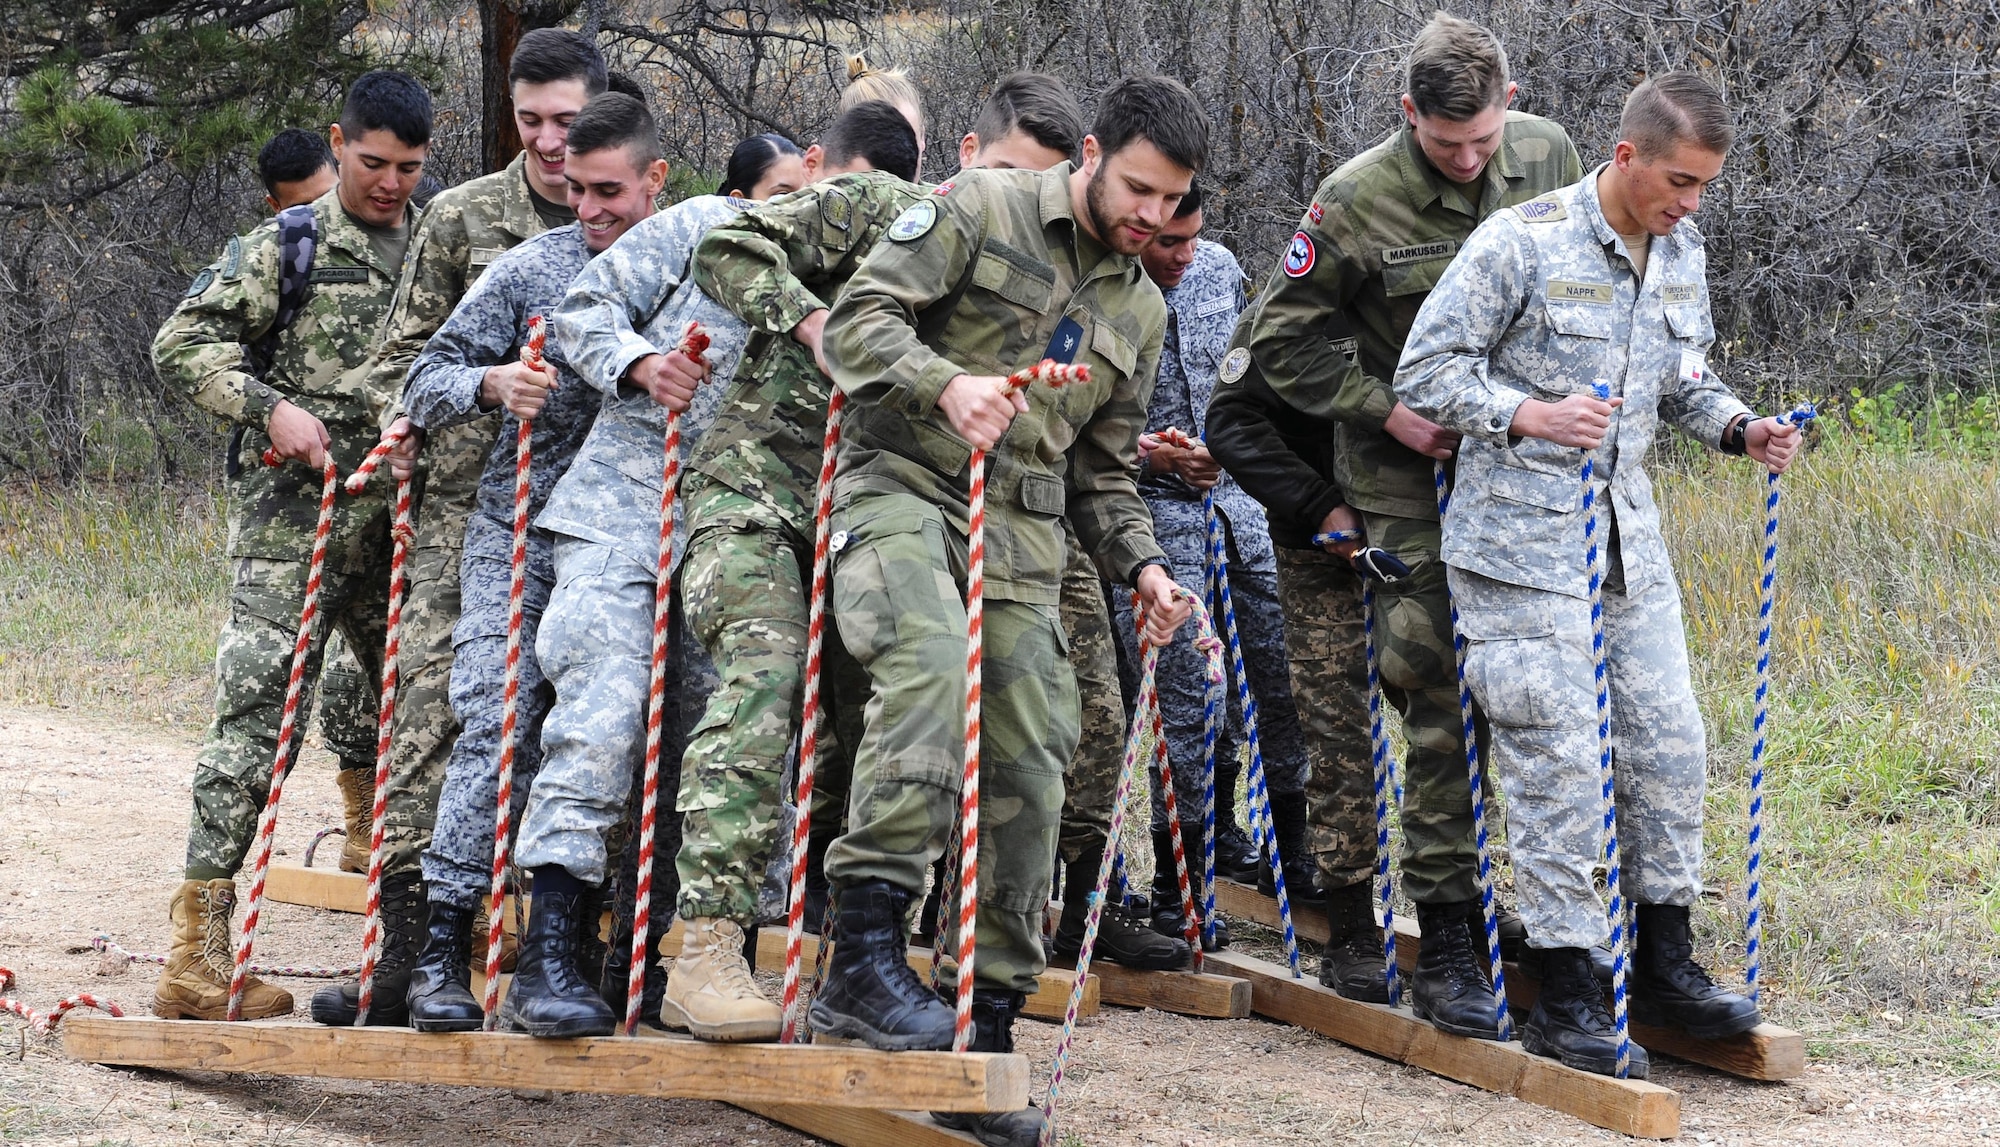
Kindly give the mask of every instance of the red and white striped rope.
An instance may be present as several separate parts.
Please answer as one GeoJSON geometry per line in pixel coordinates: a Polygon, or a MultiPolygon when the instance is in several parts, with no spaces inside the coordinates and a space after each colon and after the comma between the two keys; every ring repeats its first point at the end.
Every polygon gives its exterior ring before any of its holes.
{"type": "Polygon", "coordinates": [[[298,709],[311,650],[339,476],[334,459],[329,452],[322,461],[322,492],[297,636],[295,640],[268,795],[258,823],[250,889],[231,980],[226,1016],[229,1021],[241,1020],[242,1000],[249,973],[248,967],[255,942],[273,850],[276,822],[297,729],[298,709]]]}
{"type": "MultiPolygon", "coordinates": [[[[396,499],[392,532],[393,542],[383,664],[378,715],[378,740],[372,792],[371,832],[362,959],[355,1027],[366,1025],[372,1002],[374,974],[381,952],[381,892],[385,849],[386,801],[390,771],[393,723],[399,691],[400,628],[406,591],[405,565],[412,536],[412,481],[400,478],[396,484],[396,499]]],[[[358,492],[351,476],[348,485],[350,492],[358,492]]]]}
{"type": "MultiPolygon", "coordinates": [[[[673,535],[676,496],[681,464],[681,411],[669,411],[666,418],[654,619],[652,638],[646,749],[643,776],[631,954],[624,1025],[627,1036],[636,1034],[642,1008],[645,974],[653,955],[649,943],[653,861],[658,808],[661,743],[665,704],[665,682],[672,583],[673,535]]],[[[698,324],[690,321],[675,352],[700,363],[711,340],[698,324]]]]}
{"type": "Polygon", "coordinates": [[[369,481],[382,462],[405,438],[405,432],[393,431],[388,433],[373,447],[346,480],[344,487],[349,495],[359,495],[364,491],[369,481]]]}
{"type": "MultiPolygon", "coordinates": [[[[39,1013],[24,1003],[11,997],[0,995],[0,1013],[12,1014],[24,1020],[35,1034],[48,1035],[67,1013],[81,1007],[90,1008],[103,1011],[115,1018],[122,1018],[124,1013],[120,1005],[88,993],[78,993],[60,1000],[47,1014],[39,1013]]],[[[10,969],[0,966],[0,993],[14,985],[16,977],[10,969]]]]}
{"type": "MultiPolygon", "coordinates": [[[[832,388],[828,401],[821,465],[816,488],[813,568],[809,599],[808,626],[800,741],[794,802],[795,809],[787,932],[786,960],[783,979],[781,1043],[795,1042],[798,1034],[800,965],[802,960],[803,923],[811,806],[815,777],[821,719],[820,687],[829,573],[830,517],[836,460],[845,394],[832,388]]],[[[828,947],[827,928],[823,916],[821,948],[828,947]]]]}
{"type": "MultiPolygon", "coordinates": [[[[533,419],[517,417],[516,470],[502,710],[501,742],[496,791],[496,810],[489,901],[483,1008],[485,1030],[493,1030],[497,1026],[504,927],[505,886],[510,854],[512,779],[517,737],[529,509],[533,419]]],[[[547,321],[537,314],[528,320],[528,336],[519,356],[523,366],[542,369],[547,321]]]]}

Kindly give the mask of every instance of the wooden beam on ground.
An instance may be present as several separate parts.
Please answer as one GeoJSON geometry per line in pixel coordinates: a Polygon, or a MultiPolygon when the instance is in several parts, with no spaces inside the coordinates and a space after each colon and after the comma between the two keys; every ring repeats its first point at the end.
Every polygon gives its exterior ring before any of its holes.
{"type": "Polygon", "coordinates": [[[789,1104],[737,1103],[743,1110],[843,1147],[883,1147],[886,1143],[901,1147],[977,1147],[979,1141],[970,1135],[943,1128],[921,1113],[789,1104]]]}
{"type": "Polygon", "coordinates": [[[1503,1043],[1449,1036],[1405,1010],[1347,1000],[1312,979],[1296,980],[1280,965],[1227,951],[1209,955],[1210,965],[1252,981],[1255,1012],[1324,1035],[1349,1045],[1486,1090],[1567,1113],[1597,1126],[1641,1138],[1669,1139],[1679,1132],[1679,1096],[1673,1091],[1644,1081],[1622,1080],[1565,1067],[1556,1060],[1527,1053],[1518,1042],[1503,1043]]]}
{"type": "MultiPolygon", "coordinates": [[[[1720,1040],[1703,1040],[1675,1030],[1638,1024],[1631,1025],[1631,1038],[1650,1053],[1664,1054],[1749,1079],[1771,1081],[1799,1078],[1804,1074],[1805,1048],[1802,1034],[1767,1021],[1746,1033],[1720,1040]]],[[[1273,928],[1282,927],[1275,900],[1246,884],[1217,880],[1218,909],[1273,928]]],[[[1504,967],[1510,1002],[1517,1021],[1524,1021],[1538,996],[1538,980],[1511,960],[1504,967]]],[[[1413,968],[1421,947],[1421,937],[1415,921],[1400,916],[1396,921],[1398,965],[1406,972],[1413,968]]],[[[1302,942],[1324,943],[1327,924],[1321,915],[1295,913],[1294,930],[1302,942]]]]}
{"type": "MultiPolygon", "coordinates": [[[[1076,977],[1074,971],[1050,967],[1040,975],[1037,990],[1028,997],[1021,1014],[1031,1018],[1060,1021],[1064,1018],[1076,977]]],[[[782,971],[785,960],[786,933],[782,928],[766,927],[758,929],[755,965],[761,969],[782,971]]],[[[1086,986],[1078,1016],[1097,1015],[1102,1001],[1101,978],[1092,973],[1086,986]]],[[[677,956],[681,948],[683,925],[677,920],[659,944],[660,956],[677,956]]],[[[913,947],[907,950],[907,960],[912,968],[927,976],[931,968],[932,954],[928,949],[913,947]]],[[[802,939],[801,959],[807,976],[818,951],[818,937],[807,933],[802,939]]]]}
{"type": "Polygon", "coordinates": [[[266,883],[266,896],[270,901],[357,914],[364,912],[366,905],[366,875],[332,869],[273,864],[269,870],[266,883]]]}
{"type": "Polygon", "coordinates": [[[1133,970],[1107,961],[1093,961],[1089,969],[1092,982],[1101,985],[1102,1002],[1127,1007],[1151,1008],[1183,1015],[1211,1018],[1244,1018],[1251,1014],[1252,990],[1247,980],[1206,972],[1133,970]]]}
{"type": "Polygon", "coordinates": [[[289,1021],[237,1023],[86,1016],[68,1016],[61,1029],[67,1054],[89,1062],[170,1070],[198,1070],[703,1099],[898,1109],[980,1111],[1021,1109],[1029,1099],[1029,1072],[1026,1056],[981,1053],[897,1052],[805,1045],[707,1043],[679,1037],[542,1039],[520,1034],[480,1033],[425,1034],[402,1028],[350,1028],[289,1021]]]}

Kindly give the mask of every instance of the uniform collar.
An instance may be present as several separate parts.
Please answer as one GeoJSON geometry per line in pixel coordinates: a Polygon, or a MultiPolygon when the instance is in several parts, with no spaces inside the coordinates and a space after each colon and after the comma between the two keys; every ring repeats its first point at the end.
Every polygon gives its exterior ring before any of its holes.
{"type": "Polygon", "coordinates": [[[1604,215],[1598,190],[1598,180],[1609,164],[1601,164],[1588,173],[1581,182],[1576,200],[1578,210],[1600,243],[1610,248],[1619,237],[1604,215]]]}
{"type": "Polygon", "coordinates": [[[546,229],[536,208],[526,173],[526,152],[524,148],[504,170],[507,175],[501,199],[501,210],[495,227],[519,240],[528,238],[546,229]]]}
{"type": "Polygon", "coordinates": [[[1073,249],[1081,242],[1092,243],[1104,252],[1087,277],[1093,279],[1117,275],[1145,277],[1137,257],[1119,254],[1104,243],[1087,235],[1072,210],[1069,178],[1076,169],[1072,163],[1067,161],[1037,174],[1040,217],[1044,229],[1058,221],[1068,221],[1072,232],[1071,243],[1073,249]]]}
{"type": "MultiPolygon", "coordinates": [[[[398,269],[385,266],[377,256],[368,232],[353,219],[340,201],[338,184],[311,204],[322,232],[319,241],[322,245],[341,249],[357,261],[378,271],[393,282],[398,278],[398,269]]],[[[414,228],[418,213],[414,205],[406,202],[402,221],[406,228],[414,228]]]]}
{"type": "MultiPolygon", "coordinates": [[[[1412,127],[1406,120],[1391,141],[1401,145],[1395,148],[1396,161],[1412,205],[1420,211],[1442,199],[1445,189],[1451,186],[1423,154],[1412,127]]],[[[1507,129],[1514,122],[1510,115],[1503,123],[1501,145],[1482,172],[1480,182],[1480,202],[1472,204],[1477,214],[1488,201],[1497,206],[1512,186],[1525,179],[1525,169],[1514,149],[1507,129]]]]}

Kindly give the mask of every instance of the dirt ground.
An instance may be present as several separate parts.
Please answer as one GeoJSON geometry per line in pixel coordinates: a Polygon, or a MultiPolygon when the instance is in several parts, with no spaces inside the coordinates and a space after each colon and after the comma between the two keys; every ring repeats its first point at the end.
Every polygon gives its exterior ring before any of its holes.
{"type": "MultiPolygon", "coordinates": [[[[1619,1138],[1562,1114],[1489,1094],[1347,1049],[1330,1040],[1263,1020],[1215,1021],[1110,1007],[1082,1024],[1063,1101],[1062,1128],[1072,1143],[1172,1147],[1272,1144],[1571,1144],[1619,1138]]],[[[101,1144],[312,1143],[337,1144],[803,1144],[815,1141],[721,1104],[276,1077],[165,1073],[108,1068],[68,1060],[56,1040],[29,1035],[12,1021],[0,1025],[0,1142],[101,1144]]],[[[149,1003],[155,969],[143,963],[125,969],[89,949],[90,936],[103,930],[134,951],[161,951],[167,942],[167,900],[178,877],[194,745],[190,731],[102,727],[57,711],[0,713],[0,962],[20,977],[13,994],[41,1010],[76,990],[96,992],[139,1012],[149,1003]]],[[[1758,1085],[1678,1063],[1656,1064],[1652,1078],[1682,1095],[1682,1140],[1705,1144],[1956,1144],[2000,1135],[2000,1087],[1983,1082],[1817,1061],[1800,1082],[1758,1085]]],[[[288,964],[338,964],[356,958],[361,918],[279,904],[268,906],[258,959],[288,964]]],[[[337,822],[339,807],[327,759],[314,753],[289,783],[278,852],[294,861],[313,829],[337,822]]],[[[1058,1028],[1026,1021],[1016,1031],[1044,1081],[1058,1028]]],[[[303,1002],[321,981],[281,980],[303,1002]]]]}

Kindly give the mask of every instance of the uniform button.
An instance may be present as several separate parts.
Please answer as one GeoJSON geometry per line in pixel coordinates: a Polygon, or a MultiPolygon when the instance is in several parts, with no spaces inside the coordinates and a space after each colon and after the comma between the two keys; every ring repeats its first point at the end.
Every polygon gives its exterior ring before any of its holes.
{"type": "Polygon", "coordinates": [[[906,413],[913,415],[921,414],[922,410],[922,405],[918,400],[912,399],[906,402],[905,407],[906,413]]]}

